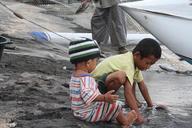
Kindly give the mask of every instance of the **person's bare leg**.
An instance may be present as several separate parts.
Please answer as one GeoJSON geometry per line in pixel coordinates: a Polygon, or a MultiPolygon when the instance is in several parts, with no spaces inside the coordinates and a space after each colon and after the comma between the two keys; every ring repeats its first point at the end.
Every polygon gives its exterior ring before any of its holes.
{"type": "Polygon", "coordinates": [[[120,112],[116,119],[117,119],[117,120],[122,126],[127,128],[128,127],[132,124],[133,124],[136,119],[137,119],[137,115],[135,111],[133,110],[130,111],[130,113],[129,111],[127,115],[123,114],[123,112],[120,112]]]}
{"type": "Polygon", "coordinates": [[[137,115],[138,116],[136,121],[140,124],[143,123],[144,119],[140,113],[137,105],[137,102],[134,95],[133,94],[132,89],[132,85],[130,85],[130,82],[129,82],[127,77],[126,76],[125,72],[121,71],[116,71],[118,72],[114,72],[108,75],[106,79],[105,84],[107,87],[107,89],[108,91],[113,90],[117,91],[123,84],[124,88],[124,93],[125,99],[128,105],[131,109],[136,111],[137,115]]]}
{"type": "Polygon", "coordinates": [[[118,71],[114,72],[108,75],[106,79],[105,84],[107,87],[108,92],[109,90],[113,90],[117,91],[125,82],[126,80],[126,76],[125,72],[121,71],[118,71]]]}
{"type": "Polygon", "coordinates": [[[137,102],[137,106],[140,107],[141,107],[141,103],[139,101],[136,96],[136,83],[134,82],[133,84],[132,91],[135,98],[137,102]]]}

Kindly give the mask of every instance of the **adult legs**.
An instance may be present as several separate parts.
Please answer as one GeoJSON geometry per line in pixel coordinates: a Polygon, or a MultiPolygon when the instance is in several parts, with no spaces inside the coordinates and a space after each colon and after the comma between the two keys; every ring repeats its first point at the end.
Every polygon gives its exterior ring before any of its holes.
{"type": "Polygon", "coordinates": [[[108,25],[109,9],[110,8],[96,8],[91,20],[92,37],[95,40],[99,43],[104,42],[102,43],[107,43],[109,39],[109,32],[108,28],[109,30],[107,23],[108,25]]]}
{"type": "Polygon", "coordinates": [[[110,7],[110,19],[111,19],[109,32],[112,44],[113,45],[115,45],[119,47],[120,48],[125,46],[126,44],[127,34],[126,23],[125,19],[125,15],[122,9],[117,5],[110,7]]]}

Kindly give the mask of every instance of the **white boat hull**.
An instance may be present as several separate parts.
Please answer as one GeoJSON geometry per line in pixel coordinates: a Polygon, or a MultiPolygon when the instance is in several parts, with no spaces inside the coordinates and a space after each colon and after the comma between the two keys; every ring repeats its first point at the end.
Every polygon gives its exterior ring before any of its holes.
{"type": "Polygon", "coordinates": [[[126,3],[126,4],[119,5],[130,15],[147,30],[159,40],[159,41],[165,45],[171,50],[177,54],[188,59],[192,59],[192,19],[189,18],[191,17],[184,18],[186,17],[177,16],[169,14],[161,13],[160,11],[156,11],[148,10],[143,7],[140,6],[140,8],[129,6],[129,3],[126,3]]]}

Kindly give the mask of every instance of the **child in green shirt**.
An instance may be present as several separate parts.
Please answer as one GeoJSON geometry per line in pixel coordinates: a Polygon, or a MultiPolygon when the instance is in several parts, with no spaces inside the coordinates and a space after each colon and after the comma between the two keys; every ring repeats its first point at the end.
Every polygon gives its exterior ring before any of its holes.
{"type": "Polygon", "coordinates": [[[144,122],[144,118],[143,117],[140,113],[138,107],[138,102],[135,95],[135,82],[139,84],[138,85],[142,95],[146,101],[148,105],[148,107],[152,107],[153,105],[152,101],[148,92],[148,90],[144,82],[143,77],[141,71],[146,70],[158,60],[161,56],[161,47],[155,40],[147,38],[140,41],[133,50],[132,52],[128,52],[124,54],[116,55],[109,57],[104,60],[99,64],[97,66],[93,72],[92,73],[94,78],[95,78],[99,85],[99,89],[101,93],[105,93],[110,90],[114,90],[116,91],[122,86],[124,86],[124,94],[126,102],[130,107],[132,109],[136,111],[138,116],[138,117],[136,121],[139,125],[140,124],[144,122]]]}

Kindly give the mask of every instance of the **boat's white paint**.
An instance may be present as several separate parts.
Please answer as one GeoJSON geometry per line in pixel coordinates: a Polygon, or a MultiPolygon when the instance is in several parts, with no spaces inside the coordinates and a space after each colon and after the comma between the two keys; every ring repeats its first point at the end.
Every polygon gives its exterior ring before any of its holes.
{"type": "Polygon", "coordinates": [[[119,5],[139,23],[152,34],[162,43],[164,44],[171,50],[177,54],[191,59],[192,57],[192,7],[191,5],[192,1],[190,0],[144,0],[146,1],[141,1],[130,3],[124,3],[119,5]]]}
{"type": "Polygon", "coordinates": [[[185,18],[192,19],[192,1],[190,0],[143,0],[141,1],[125,3],[120,4],[120,6],[122,6],[136,9],[157,12],[170,15],[181,17],[185,18]]]}

